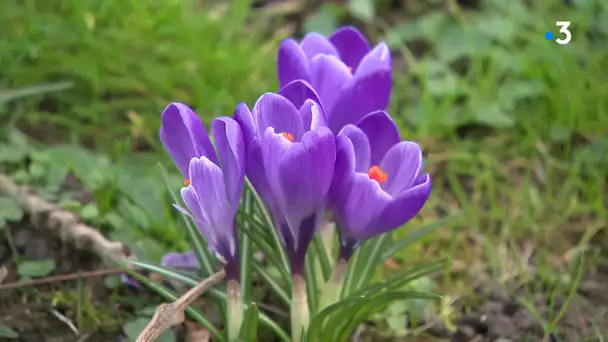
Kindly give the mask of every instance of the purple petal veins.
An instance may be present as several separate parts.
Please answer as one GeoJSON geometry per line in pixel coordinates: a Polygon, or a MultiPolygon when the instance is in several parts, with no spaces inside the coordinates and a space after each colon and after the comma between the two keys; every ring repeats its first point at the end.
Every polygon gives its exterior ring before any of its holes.
{"type": "MultiPolygon", "coordinates": [[[[186,207],[174,206],[191,218],[207,242],[209,248],[225,266],[228,277],[236,279],[238,275],[237,258],[237,244],[235,224],[235,216],[241,196],[246,168],[245,135],[250,134],[251,124],[243,129],[234,119],[227,117],[219,117],[212,122],[211,127],[215,150],[203,125],[190,108],[183,104],[172,103],[163,112],[160,136],[165,147],[186,179],[186,186],[181,189],[181,195],[186,207]]],[[[178,254],[167,254],[167,260],[176,260],[178,254]]]]}

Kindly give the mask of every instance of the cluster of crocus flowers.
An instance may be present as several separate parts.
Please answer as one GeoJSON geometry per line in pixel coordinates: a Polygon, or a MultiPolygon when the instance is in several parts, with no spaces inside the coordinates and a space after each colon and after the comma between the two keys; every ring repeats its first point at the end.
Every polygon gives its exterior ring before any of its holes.
{"type": "MultiPolygon", "coordinates": [[[[350,26],[338,30],[328,38],[316,33],[307,34],[300,43],[290,38],[281,43],[278,56],[278,76],[281,87],[277,93],[264,93],[251,108],[242,103],[236,108],[233,118],[223,117],[215,119],[211,125],[213,145],[202,123],[187,105],[172,103],[163,111],[160,138],[185,179],[181,194],[186,207],[175,206],[181,211],[191,217],[217,258],[225,267],[228,281],[238,282],[238,246],[235,225],[235,218],[245,175],[267,206],[290,261],[292,276],[292,335],[298,341],[302,325],[306,327],[308,319],[304,267],[306,252],[328,208],[333,214],[340,239],[340,265],[345,265],[355,248],[371,237],[394,230],[413,218],[427,201],[431,187],[430,177],[422,171],[423,161],[421,149],[415,142],[401,140],[398,130],[390,116],[385,112],[390,99],[392,66],[390,51],[384,42],[372,48],[360,32],[350,26]]],[[[196,265],[196,259],[192,253],[171,253],[162,258],[165,265],[196,265]]]]}

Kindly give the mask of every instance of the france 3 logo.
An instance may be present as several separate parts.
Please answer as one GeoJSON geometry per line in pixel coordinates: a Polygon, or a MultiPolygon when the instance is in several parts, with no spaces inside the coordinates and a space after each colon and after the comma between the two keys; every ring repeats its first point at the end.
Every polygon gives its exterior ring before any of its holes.
{"type": "Polygon", "coordinates": [[[561,45],[565,45],[569,44],[572,38],[572,35],[569,29],[571,22],[569,21],[556,21],[556,26],[560,28],[556,39],[556,35],[553,32],[549,31],[545,33],[545,39],[549,41],[554,41],[561,45]]]}

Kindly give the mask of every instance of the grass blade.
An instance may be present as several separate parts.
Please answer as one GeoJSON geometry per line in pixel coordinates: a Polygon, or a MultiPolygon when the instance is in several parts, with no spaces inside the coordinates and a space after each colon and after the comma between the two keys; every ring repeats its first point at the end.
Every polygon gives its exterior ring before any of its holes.
{"type": "Polygon", "coordinates": [[[363,258],[358,258],[357,262],[354,266],[354,276],[351,288],[349,288],[349,293],[357,290],[366,285],[371,279],[373,275],[373,272],[380,261],[381,254],[384,249],[390,240],[390,235],[389,233],[383,234],[369,241],[366,246],[362,246],[361,251],[363,258]]]}
{"type": "Polygon", "coordinates": [[[270,287],[270,288],[277,296],[279,300],[285,304],[288,309],[290,305],[290,299],[288,295],[272,276],[268,273],[266,269],[262,266],[260,262],[253,260],[253,267],[255,271],[259,274],[270,287]]]}
{"type": "Polygon", "coordinates": [[[322,236],[319,234],[315,234],[315,236],[313,239],[313,247],[318,257],[318,260],[321,267],[322,275],[324,281],[328,281],[331,275],[332,269],[331,263],[325,247],[323,243],[322,236]]]}
{"type": "MultiPolygon", "coordinates": [[[[204,279],[191,275],[187,275],[177,271],[164,267],[126,258],[123,262],[143,269],[149,272],[157,273],[167,278],[182,282],[193,287],[204,279]]],[[[283,342],[291,342],[289,335],[272,319],[262,312],[260,312],[260,323],[268,328],[283,342]]],[[[225,304],[227,297],[225,292],[216,288],[211,288],[206,294],[215,299],[225,304]]],[[[131,270],[127,270],[138,275],[137,281],[141,278],[148,279],[131,270]]],[[[248,308],[248,303],[244,305],[248,308]]]]}
{"type": "Polygon", "coordinates": [[[315,266],[315,254],[313,249],[309,249],[306,256],[305,265],[306,274],[305,278],[307,289],[307,294],[308,298],[309,308],[310,315],[314,315],[317,309],[318,305],[318,292],[319,294],[318,285],[318,277],[315,266]]]}
{"type": "MultiPolygon", "coordinates": [[[[275,247],[275,253],[279,255],[280,267],[284,268],[287,272],[285,273],[289,274],[289,269],[290,269],[287,257],[282,243],[277,231],[274,226],[274,222],[270,216],[266,207],[259,195],[247,178],[245,184],[249,189],[253,195],[256,204],[258,209],[261,214],[263,221],[266,225],[272,238],[273,243],[275,247]]],[[[287,281],[290,282],[292,278],[288,277],[287,281]]]]}
{"type": "Polygon", "coordinates": [[[259,311],[256,304],[252,302],[246,310],[244,314],[243,324],[240,329],[239,338],[243,341],[257,341],[257,334],[259,318],[259,311]]]}
{"type": "Polygon", "coordinates": [[[38,95],[53,92],[63,91],[72,87],[74,83],[67,81],[61,82],[42,84],[20,88],[15,90],[0,92],[0,105],[26,97],[38,95]]]}
{"type": "MultiPolygon", "coordinates": [[[[243,302],[249,302],[251,289],[252,259],[252,246],[251,241],[246,233],[240,232],[240,246],[239,279],[241,286],[241,294],[243,302]]],[[[252,212],[253,206],[253,199],[250,192],[245,189],[241,203],[244,208],[243,209],[247,212],[252,212]]],[[[249,225],[246,221],[244,224],[249,225]]],[[[256,322],[257,320],[257,313],[256,315],[256,322]]]]}
{"type": "MultiPolygon", "coordinates": [[[[126,263],[132,263],[131,260],[124,260],[124,261],[113,259],[130,277],[145,285],[145,286],[164,298],[169,301],[174,301],[180,298],[171,291],[143,276],[131,269],[127,267],[126,263]]],[[[190,307],[189,307],[184,311],[189,317],[203,326],[210,332],[217,341],[224,341],[224,338],[214,325],[204,317],[201,313],[190,307]]],[[[199,282],[195,282],[193,286],[197,284],[199,282]]]]}
{"type": "Polygon", "coordinates": [[[420,240],[424,236],[430,234],[436,230],[448,221],[460,215],[462,211],[456,211],[424,227],[409,234],[401,240],[397,241],[384,252],[380,260],[386,260],[393,256],[396,252],[420,240]]]}

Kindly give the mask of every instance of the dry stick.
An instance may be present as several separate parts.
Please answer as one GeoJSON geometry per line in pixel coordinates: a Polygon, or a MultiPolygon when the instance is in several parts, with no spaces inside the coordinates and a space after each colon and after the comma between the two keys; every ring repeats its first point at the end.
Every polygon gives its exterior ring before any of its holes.
{"type": "Polygon", "coordinates": [[[168,329],[172,327],[183,323],[185,318],[185,310],[199,297],[206,291],[223,280],[226,272],[222,269],[208,278],[198,284],[172,303],[166,303],[158,306],[153,317],[146,327],[138,337],[136,342],[153,342],[163,333],[168,329]]]}
{"type": "Polygon", "coordinates": [[[103,269],[99,270],[76,273],[72,273],[68,274],[51,276],[46,278],[15,282],[6,284],[0,284],[0,291],[5,290],[30,286],[44,285],[45,284],[74,280],[81,278],[90,278],[124,273],[125,271],[120,268],[112,268],[108,269],[103,269]]]}
{"type": "MultiPolygon", "coordinates": [[[[5,290],[30,286],[35,286],[59,282],[90,278],[112,275],[123,274],[125,271],[121,268],[110,268],[76,273],[51,276],[45,278],[23,281],[14,282],[5,284],[0,284],[0,291],[5,290]]],[[[197,270],[191,267],[174,267],[181,270],[197,270]]],[[[143,268],[135,267],[131,267],[129,268],[135,271],[143,270],[143,268]]]]}
{"type": "Polygon", "coordinates": [[[29,217],[32,225],[39,230],[46,230],[57,234],[63,242],[71,242],[76,248],[80,249],[93,250],[100,258],[109,255],[118,258],[128,257],[125,245],[119,242],[114,242],[107,239],[97,230],[82,223],[80,218],[71,212],[62,209],[59,205],[48,202],[35,195],[35,191],[25,186],[20,186],[16,184],[6,175],[0,173],[0,195],[7,196],[15,200],[29,217]]]}

